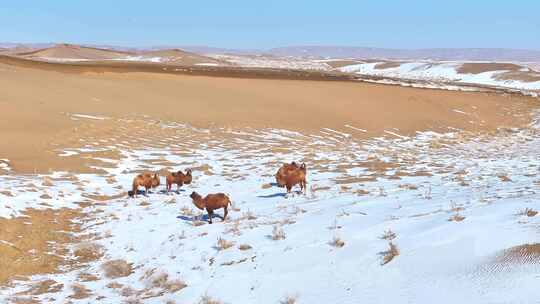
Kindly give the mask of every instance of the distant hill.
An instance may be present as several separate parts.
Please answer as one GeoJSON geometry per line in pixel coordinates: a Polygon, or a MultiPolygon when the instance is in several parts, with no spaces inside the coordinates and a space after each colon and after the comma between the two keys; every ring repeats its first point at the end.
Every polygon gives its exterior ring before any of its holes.
{"type": "Polygon", "coordinates": [[[52,47],[24,52],[17,52],[15,55],[30,59],[61,60],[94,60],[115,59],[125,57],[133,53],[121,51],[88,47],[70,44],[57,44],[52,47]]]}

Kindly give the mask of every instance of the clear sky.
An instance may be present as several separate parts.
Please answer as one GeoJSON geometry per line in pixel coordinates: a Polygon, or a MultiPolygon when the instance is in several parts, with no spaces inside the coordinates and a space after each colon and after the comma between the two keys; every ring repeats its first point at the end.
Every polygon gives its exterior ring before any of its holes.
{"type": "Polygon", "coordinates": [[[540,0],[385,0],[374,1],[362,0],[340,1],[323,0],[227,1],[219,0],[179,1],[96,0],[90,1],[62,0],[7,0],[0,3],[0,42],[59,42],[105,44],[133,46],[182,45],[202,45],[235,48],[266,48],[295,45],[331,45],[397,48],[454,47],[492,47],[540,49],[540,0]]]}

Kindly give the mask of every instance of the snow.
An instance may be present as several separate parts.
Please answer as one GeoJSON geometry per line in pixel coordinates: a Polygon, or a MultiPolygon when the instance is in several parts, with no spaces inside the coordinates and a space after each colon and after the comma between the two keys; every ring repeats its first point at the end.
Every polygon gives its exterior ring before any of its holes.
{"type": "Polygon", "coordinates": [[[161,57],[151,57],[145,56],[139,55],[141,56],[129,56],[113,59],[111,60],[128,61],[133,61],[150,62],[159,63],[164,61],[165,60],[161,57]]]}
{"type": "Polygon", "coordinates": [[[107,117],[102,116],[98,116],[83,114],[73,114],[71,115],[72,119],[76,119],[81,118],[85,119],[100,120],[104,120],[109,118],[107,117]]]}
{"type": "Polygon", "coordinates": [[[226,61],[239,66],[245,67],[268,68],[293,69],[318,70],[330,70],[332,67],[324,62],[318,62],[313,60],[290,57],[276,57],[254,56],[238,56],[232,55],[210,54],[208,56],[215,59],[226,61]]]}
{"type": "Polygon", "coordinates": [[[79,62],[90,61],[90,59],[76,58],[66,58],[48,57],[38,57],[39,59],[47,61],[56,62],[79,62]]]}
{"type": "Polygon", "coordinates": [[[470,74],[458,73],[457,69],[463,64],[459,62],[410,62],[404,63],[396,67],[381,69],[374,68],[384,62],[372,62],[370,63],[363,63],[346,66],[338,69],[343,72],[365,75],[406,79],[415,80],[424,80],[440,82],[454,82],[466,84],[471,84],[492,86],[516,89],[531,90],[540,90],[540,81],[532,82],[526,82],[515,80],[500,80],[495,77],[507,71],[492,71],[475,74],[470,74]]]}
{"type": "MultiPolygon", "coordinates": [[[[502,250],[522,244],[539,242],[538,228],[540,218],[516,215],[526,208],[540,209],[540,188],[538,184],[540,137],[538,126],[507,132],[503,130],[496,137],[480,136],[465,140],[457,133],[420,132],[414,137],[400,136],[395,129],[386,131],[391,136],[357,141],[350,134],[328,128],[312,135],[284,130],[222,130],[231,136],[221,137],[217,131],[199,130],[181,124],[167,123],[163,128],[177,128],[182,135],[174,140],[186,145],[169,148],[126,149],[120,145],[113,147],[123,156],[117,160],[107,160],[106,174],[74,174],[85,190],[81,192],[73,182],[60,178],[72,175],[65,172],[34,176],[20,175],[0,176],[0,184],[13,192],[14,198],[0,193],[0,215],[7,218],[19,215],[26,208],[44,208],[39,197],[44,190],[53,198],[46,201],[55,207],[79,207],[75,203],[86,199],[83,193],[97,193],[111,196],[129,188],[136,169],[160,170],[148,161],[159,159],[177,164],[177,169],[195,168],[208,164],[208,172],[194,169],[194,184],[183,186],[179,194],[163,194],[164,184],[147,197],[113,199],[86,208],[88,215],[100,210],[98,217],[83,224],[87,232],[102,236],[94,241],[105,248],[105,257],[79,270],[59,274],[33,276],[30,281],[16,281],[10,289],[0,290],[0,302],[44,279],[52,279],[67,286],[59,293],[36,295],[40,301],[50,303],[119,303],[138,298],[144,303],[163,303],[171,298],[178,303],[195,303],[205,294],[227,303],[277,303],[289,295],[296,295],[299,303],[531,303],[540,297],[538,286],[540,263],[521,265],[500,265],[493,261],[502,250]],[[213,224],[193,225],[201,214],[192,204],[189,195],[193,191],[203,194],[219,192],[228,193],[238,211],[231,211],[225,223],[216,217],[213,224]],[[261,186],[273,182],[273,174],[282,162],[305,161],[308,167],[308,190],[306,195],[296,193],[286,196],[282,188],[261,186]],[[102,262],[122,258],[134,265],[134,274],[117,279],[108,279],[103,275],[102,262]],[[88,299],[69,299],[69,288],[81,271],[97,275],[98,281],[80,282],[94,294],[88,299]],[[150,283],[152,277],[164,273],[171,279],[181,279],[189,286],[174,293],[165,292],[150,283]],[[395,232],[400,255],[383,266],[381,253],[388,249],[388,242],[379,237],[389,229],[395,232]],[[138,296],[124,297],[119,291],[106,287],[111,281],[142,291],[138,296]],[[400,164],[382,173],[371,168],[370,161],[400,164]],[[233,247],[223,250],[215,249],[219,237],[235,243],[233,247]],[[274,226],[283,228],[285,239],[274,241],[271,237],[274,226]],[[329,243],[336,236],[346,242],[342,248],[333,247],[329,243]],[[40,186],[46,177],[55,178],[53,187],[40,186]],[[448,221],[455,214],[465,216],[462,222],[448,221]],[[253,249],[244,251],[238,249],[239,244],[249,244],[253,249]],[[285,152],[271,149],[285,144],[289,149],[285,152]],[[29,183],[36,185],[37,192],[26,191],[29,183]],[[107,177],[115,177],[116,183],[107,183],[107,177]],[[396,179],[399,170],[409,172],[396,179]],[[247,219],[247,213],[255,215],[254,219],[247,219]],[[500,179],[504,173],[511,181],[500,179]],[[372,181],[359,181],[370,176],[372,181]],[[347,184],[346,179],[359,179],[347,184]]],[[[90,146],[82,149],[65,149],[67,156],[102,148],[90,146]]],[[[349,129],[365,131],[348,125],[349,129]]]]}

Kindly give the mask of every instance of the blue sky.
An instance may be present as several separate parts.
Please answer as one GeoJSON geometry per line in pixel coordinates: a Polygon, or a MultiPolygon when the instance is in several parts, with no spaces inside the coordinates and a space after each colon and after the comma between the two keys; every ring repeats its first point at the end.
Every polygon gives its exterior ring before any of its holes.
{"type": "Polygon", "coordinates": [[[227,1],[144,1],[104,0],[84,1],[62,0],[41,1],[7,0],[0,3],[0,42],[60,42],[106,44],[130,46],[181,45],[203,45],[236,48],[265,48],[294,45],[334,45],[397,48],[454,47],[495,47],[540,49],[540,0],[534,0],[446,0],[388,0],[370,1],[364,0],[342,1],[305,0],[227,1]]]}

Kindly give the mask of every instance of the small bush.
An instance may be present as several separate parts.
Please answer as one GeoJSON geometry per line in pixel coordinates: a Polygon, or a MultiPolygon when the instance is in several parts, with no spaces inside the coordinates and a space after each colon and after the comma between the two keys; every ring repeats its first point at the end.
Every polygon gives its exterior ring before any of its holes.
{"type": "Polygon", "coordinates": [[[88,262],[96,260],[102,257],[103,255],[103,249],[100,245],[92,243],[82,243],[77,246],[74,251],[74,255],[77,257],[78,261],[85,263],[88,262]]]}
{"type": "Polygon", "coordinates": [[[288,295],[290,296],[286,296],[285,299],[284,299],[279,303],[282,304],[295,304],[297,299],[297,297],[295,296],[288,295]]]}
{"type": "Polygon", "coordinates": [[[129,276],[133,271],[132,268],[132,264],[128,263],[124,260],[118,259],[119,260],[114,260],[106,262],[102,264],[102,268],[105,272],[105,276],[112,279],[117,278],[129,276]]]}
{"type": "Polygon", "coordinates": [[[83,285],[75,283],[71,287],[72,291],[73,289],[73,293],[70,297],[70,298],[77,299],[84,299],[90,297],[91,295],[90,291],[83,285]]]}
{"type": "Polygon", "coordinates": [[[343,247],[345,244],[345,243],[342,239],[337,236],[334,236],[332,240],[331,240],[329,244],[334,247],[339,248],[343,247]]]}
{"type": "Polygon", "coordinates": [[[524,210],[517,214],[520,215],[521,215],[529,217],[533,217],[537,215],[539,213],[535,210],[530,208],[527,208],[524,210]]]}
{"type": "Polygon", "coordinates": [[[247,244],[241,244],[238,248],[239,250],[244,251],[252,249],[252,246],[251,246],[247,244]]]}
{"type": "Polygon", "coordinates": [[[450,216],[449,221],[460,222],[464,220],[466,218],[458,213],[457,213],[455,214],[451,217],[450,216]]]}
{"type": "Polygon", "coordinates": [[[199,301],[198,303],[201,304],[222,304],[222,302],[216,299],[214,299],[207,295],[203,295],[199,301]]]}
{"type": "Polygon", "coordinates": [[[385,240],[390,241],[394,240],[397,236],[395,232],[394,233],[391,229],[387,229],[380,238],[385,240]]]}
{"type": "Polygon", "coordinates": [[[382,265],[385,265],[391,261],[397,256],[400,254],[399,251],[399,250],[396,245],[392,242],[390,240],[389,245],[389,249],[386,251],[381,254],[383,254],[383,258],[382,265]]]}
{"type": "Polygon", "coordinates": [[[273,228],[272,235],[272,239],[275,240],[282,240],[286,238],[285,232],[283,230],[280,226],[274,226],[273,228]]]}
{"type": "Polygon", "coordinates": [[[215,248],[220,251],[223,250],[225,250],[234,246],[234,242],[230,241],[228,241],[220,237],[220,239],[219,237],[216,245],[215,248]]]}

